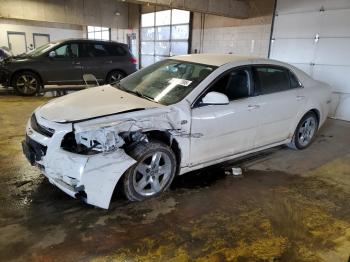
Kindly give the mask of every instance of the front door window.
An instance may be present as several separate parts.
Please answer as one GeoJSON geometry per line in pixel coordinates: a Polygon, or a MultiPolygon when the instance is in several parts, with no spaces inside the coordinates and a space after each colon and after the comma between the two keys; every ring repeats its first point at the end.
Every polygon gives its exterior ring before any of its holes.
{"type": "Polygon", "coordinates": [[[79,57],[79,51],[78,44],[72,43],[73,44],[69,44],[63,45],[54,50],[55,54],[55,58],[75,58],[79,57]]]}

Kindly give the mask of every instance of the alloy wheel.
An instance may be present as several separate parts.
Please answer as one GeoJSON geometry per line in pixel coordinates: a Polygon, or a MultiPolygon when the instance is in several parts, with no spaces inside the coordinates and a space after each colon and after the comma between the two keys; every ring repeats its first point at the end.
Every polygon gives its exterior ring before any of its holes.
{"type": "Polygon", "coordinates": [[[316,121],[314,117],[310,116],[311,117],[306,118],[300,127],[298,131],[298,139],[300,144],[304,147],[308,145],[311,141],[316,131],[317,125],[316,121]]]}
{"type": "Polygon", "coordinates": [[[19,92],[23,94],[32,94],[36,92],[38,84],[38,81],[34,76],[30,75],[22,74],[24,75],[19,76],[16,82],[16,87],[19,92]]]}
{"type": "Polygon", "coordinates": [[[171,177],[172,169],[172,164],[170,158],[166,153],[158,151],[144,158],[144,161],[140,162],[135,169],[133,176],[133,187],[137,193],[143,196],[152,196],[158,193],[164,189],[168,182],[171,177]]]}
{"type": "Polygon", "coordinates": [[[110,77],[109,82],[111,84],[117,83],[119,81],[123,78],[124,78],[123,74],[122,74],[118,72],[113,72],[115,73],[112,73],[110,77]]]}

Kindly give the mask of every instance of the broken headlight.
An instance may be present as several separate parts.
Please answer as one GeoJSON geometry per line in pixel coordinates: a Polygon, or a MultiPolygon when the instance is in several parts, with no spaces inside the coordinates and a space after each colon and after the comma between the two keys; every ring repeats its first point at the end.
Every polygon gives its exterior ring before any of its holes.
{"type": "Polygon", "coordinates": [[[125,142],[123,138],[119,136],[115,129],[109,128],[101,128],[101,129],[90,131],[86,131],[77,133],[71,132],[65,135],[62,141],[61,146],[63,149],[73,153],[83,154],[85,155],[96,154],[102,152],[109,152],[123,146],[125,142]]]}
{"type": "Polygon", "coordinates": [[[75,138],[77,145],[87,149],[87,151],[93,150],[99,152],[107,152],[115,150],[120,147],[124,145],[124,139],[118,135],[115,129],[102,128],[97,130],[91,131],[80,132],[75,134],[75,138]]]}

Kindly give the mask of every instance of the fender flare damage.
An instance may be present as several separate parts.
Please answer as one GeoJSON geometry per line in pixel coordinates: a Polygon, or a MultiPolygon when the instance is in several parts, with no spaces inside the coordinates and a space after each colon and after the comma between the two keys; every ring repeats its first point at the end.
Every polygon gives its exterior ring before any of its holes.
{"type": "Polygon", "coordinates": [[[176,136],[185,137],[189,137],[181,129],[181,123],[177,123],[174,119],[180,119],[177,117],[169,119],[169,112],[166,114],[160,114],[141,119],[131,118],[110,122],[106,119],[101,118],[90,123],[85,122],[74,124],[73,129],[75,131],[66,134],[62,141],[61,148],[54,156],[43,159],[45,168],[44,173],[49,179],[49,181],[74,198],[81,197],[86,203],[103,208],[108,209],[112,196],[118,182],[128,168],[135,164],[137,161],[127,154],[127,148],[140,142],[147,142],[151,139],[155,138],[160,140],[169,139],[167,144],[174,150],[180,167],[181,151],[176,136]]]}

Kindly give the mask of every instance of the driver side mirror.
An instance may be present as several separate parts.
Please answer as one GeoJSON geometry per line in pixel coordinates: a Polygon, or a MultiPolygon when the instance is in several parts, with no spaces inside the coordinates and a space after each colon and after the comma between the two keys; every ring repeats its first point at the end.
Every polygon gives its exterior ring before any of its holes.
{"type": "Polygon", "coordinates": [[[229,100],[227,96],[226,95],[222,93],[216,92],[213,91],[208,93],[203,97],[201,105],[225,105],[229,104],[229,100]]]}
{"type": "Polygon", "coordinates": [[[56,57],[56,52],[54,51],[50,51],[49,53],[49,57],[52,58],[56,57]]]}

